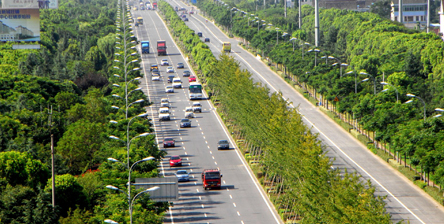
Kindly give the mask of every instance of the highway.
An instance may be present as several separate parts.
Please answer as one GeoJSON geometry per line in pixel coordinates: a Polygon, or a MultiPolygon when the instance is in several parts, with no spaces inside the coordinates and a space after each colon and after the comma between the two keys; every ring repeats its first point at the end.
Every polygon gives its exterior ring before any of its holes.
{"type": "MultiPolygon", "coordinates": [[[[206,99],[200,100],[202,107],[202,113],[195,113],[196,117],[192,119],[192,128],[179,128],[180,119],[184,118],[184,108],[192,104],[188,97],[188,78],[182,76],[182,70],[189,70],[193,73],[185,59],[173,41],[165,25],[156,11],[142,11],[131,11],[133,18],[143,17],[144,24],[133,28],[139,41],[150,41],[150,54],[142,54],[141,66],[144,71],[144,77],[141,86],[149,101],[153,103],[147,110],[152,119],[159,148],[166,150],[168,154],[161,163],[160,170],[165,177],[173,177],[175,172],[180,169],[186,169],[190,174],[191,178],[190,182],[179,182],[179,193],[180,197],[178,201],[174,201],[165,218],[164,223],[282,223],[268,199],[237,151],[233,148],[234,144],[227,131],[211,104],[206,99]],[[204,191],[200,177],[202,169],[219,168],[223,174],[221,190],[204,191]],[[182,79],[182,88],[176,89],[174,93],[165,93],[165,88],[168,84],[167,79],[166,66],[160,66],[160,60],[168,58],[169,64],[175,67],[175,75],[182,79]],[[171,121],[158,121],[158,110],[160,106],[160,98],[169,98],[170,103],[171,121]],[[152,81],[149,68],[152,63],[159,64],[161,75],[161,81],[152,81]],[[156,40],[166,40],[168,56],[157,56],[156,45],[156,40]],[[179,155],[182,159],[183,163],[182,167],[169,167],[169,158],[173,155],[179,155]],[[222,139],[227,139],[231,141],[231,150],[217,150],[217,142],[222,139]],[[173,137],[176,142],[176,147],[164,149],[162,144],[165,137],[173,137]],[[185,69],[176,69],[176,65],[180,62],[185,64],[185,69]]],[[[140,44],[138,48],[140,53],[140,44]]]]}
{"type": "MultiPolygon", "coordinates": [[[[332,159],[334,167],[351,172],[355,171],[362,176],[363,181],[371,180],[372,184],[376,187],[376,195],[387,196],[386,201],[386,209],[392,216],[392,221],[395,223],[402,220],[412,223],[444,223],[444,211],[443,207],[405,177],[367,149],[366,146],[359,142],[347,132],[306,99],[287,83],[253,55],[246,51],[238,45],[239,41],[228,37],[210,21],[206,22],[199,12],[198,15],[188,16],[189,20],[186,24],[192,29],[203,33],[202,42],[206,36],[211,39],[208,45],[215,56],[218,57],[221,53],[221,48],[222,42],[231,42],[232,48],[231,54],[236,60],[240,62],[241,67],[250,71],[254,80],[261,82],[269,87],[270,91],[274,92],[278,91],[282,92],[284,98],[291,102],[293,106],[298,108],[299,112],[303,115],[303,120],[306,125],[311,128],[314,133],[319,133],[319,137],[326,148],[328,156],[332,159]]],[[[172,0],[166,0],[173,6],[185,7],[189,11],[190,7],[180,1],[172,0]]],[[[262,220],[260,223],[269,223],[262,220]]]]}

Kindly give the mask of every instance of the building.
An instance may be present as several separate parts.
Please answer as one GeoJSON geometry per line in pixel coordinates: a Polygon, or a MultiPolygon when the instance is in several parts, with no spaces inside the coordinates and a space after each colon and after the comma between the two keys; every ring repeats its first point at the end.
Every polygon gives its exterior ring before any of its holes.
{"type": "MultiPolygon", "coordinates": [[[[378,0],[318,0],[318,7],[327,9],[331,8],[346,9],[358,11],[369,11],[370,8],[372,4],[376,2],[378,0]]],[[[313,0],[301,0],[301,5],[309,5],[313,7],[315,6],[315,1],[313,0]]],[[[299,0],[294,0],[297,1],[299,0]]]]}
{"type": "MultiPolygon", "coordinates": [[[[427,0],[402,0],[402,10],[403,22],[406,27],[413,28],[419,24],[421,27],[425,27],[427,22],[427,0]]],[[[399,21],[399,1],[394,0],[391,5],[392,7],[390,17],[392,21],[399,21]]]]}

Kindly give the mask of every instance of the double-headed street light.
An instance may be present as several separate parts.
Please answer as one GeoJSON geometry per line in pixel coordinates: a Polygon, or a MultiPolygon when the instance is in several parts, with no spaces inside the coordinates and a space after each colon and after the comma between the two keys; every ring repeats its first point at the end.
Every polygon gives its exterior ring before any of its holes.
{"type": "Polygon", "coordinates": [[[315,52],[315,62],[314,66],[318,65],[317,64],[317,53],[322,51],[316,48],[313,49],[310,49],[306,52],[315,52]]]}
{"type": "MultiPolygon", "coordinates": [[[[396,93],[396,99],[397,99],[396,103],[398,103],[399,98],[398,97],[398,92],[397,88],[393,85],[386,82],[381,82],[382,85],[386,85],[390,86],[394,88],[396,93]]],[[[385,92],[389,90],[389,88],[385,89],[380,92],[385,92]]]]}
{"type": "MultiPolygon", "coordinates": [[[[425,101],[421,98],[413,94],[409,93],[405,95],[412,98],[417,98],[418,99],[423,103],[424,111],[424,122],[426,119],[426,106],[425,101]]],[[[413,102],[413,100],[412,99],[405,102],[407,104],[413,102]]]]}
{"type": "Polygon", "coordinates": [[[342,63],[337,59],[336,58],[332,58],[337,60],[340,62],[337,62],[331,65],[334,66],[339,65],[340,69],[340,78],[342,78],[342,67],[348,67],[348,64],[344,63],[342,63]]]}
{"type": "MultiPolygon", "coordinates": [[[[444,109],[440,108],[435,108],[435,111],[440,112],[444,112],[444,109]]],[[[441,115],[443,114],[439,114],[434,116],[435,118],[443,116],[441,115]]]]}
{"type": "Polygon", "coordinates": [[[345,74],[345,75],[354,74],[355,76],[355,95],[357,92],[357,73],[356,72],[352,70],[353,71],[350,71],[346,73],[345,74]]]}
{"type": "MultiPolygon", "coordinates": [[[[361,75],[366,75],[372,78],[373,79],[374,87],[374,95],[376,95],[376,80],[374,76],[370,74],[364,72],[360,72],[361,75]]],[[[368,78],[365,79],[360,82],[365,82],[369,80],[368,78]]]]}
{"type": "MultiPolygon", "coordinates": [[[[135,199],[136,199],[141,195],[145,193],[151,192],[159,189],[159,187],[157,186],[149,188],[137,194],[131,199],[131,195],[126,193],[120,189],[112,185],[107,185],[106,188],[113,190],[122,192],[122,193],[126,194],[128,201],[130,219],[130,223],[132,224],[132,209],[135,199]]],[[[112,220],[110,220],[106,223],[118,223],[112,220]]]]}

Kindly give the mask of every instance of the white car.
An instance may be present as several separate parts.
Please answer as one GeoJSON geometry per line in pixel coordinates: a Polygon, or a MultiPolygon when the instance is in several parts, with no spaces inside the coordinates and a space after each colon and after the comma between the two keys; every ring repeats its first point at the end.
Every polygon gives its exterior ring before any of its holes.
{"type": "Polygon", "coordinates": [[[168,107],[161,107],[159,110],[159,120],[161,121],[166,120],[170,120],[170,116],[169,109],[168,107]]]}
{"type": "Polygon", "coordinates": [[[162,98],[161,101],[161,107],[169,107],[169,102],[168,98],[162,98]]]}
{"type": "Polygon", "coordinates": [[[178,181],[189,181],[189,175],[187,171],[185,170],[178,170],[175,175],[176,175],[176,176],[178,179],[178,181]]]}
{"type": "Polygon", "coordinates": [[[153,74],[152,77],[152,81],[160,81],[160,75],[156,74],[153,74]]]}
{"type": "Polygon", "coordinates": [[[182,88],[182,82],[180,78],[174,78],[173,81],[173,87],[176,88],[182,88]]]}
{"type": "Polygon", "coordinates": [[[174,88],[171,86],[166,86],[165,89],[165,93],[174,93],[174,88]]]}
{"type": "Polygon", "coordinates": [[[169,73],[174,73],[174,69],[171,65],[169,68],[168,66],[166,72],[169,73]]]}
{"type": "Polygon", "coordinates": [[[194,118],[194,114],[193,109],[192,107],[186,107],[185,112],[185,118],[194,118]]]}
{"type": "Polygon", "coordinates": [[[202,112],[202,107],[200,103],[201,102],[193,102],[193,106],[192,104],[193,111],[194,113],[199,112],[199,113],[202,112]]]}
{"type": "Polygon", "coordinates": [[[169,64],[168,59],[162,59],[160,64],[162,65],[160,66],[169,66],[169,64]]]}

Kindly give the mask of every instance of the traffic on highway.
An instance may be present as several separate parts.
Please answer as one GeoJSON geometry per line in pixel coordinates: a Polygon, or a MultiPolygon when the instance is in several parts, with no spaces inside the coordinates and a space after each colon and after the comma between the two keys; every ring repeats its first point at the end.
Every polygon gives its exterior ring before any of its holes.
{"type": "MultiPolygon", "coordinates": [[[[135,34],[140,42],[149,48],[142,55],[142,65],[145,75],[141,85],[148,99],[153,104],[146,109],[152,119],[159,148],[165,150],[168,154],[161,163],[159,169],[162,176],[167,177],[177,177],[179,181],[179,201],[173,201],[168,213],[165,218],[165,223],[263,223],[282,223],[273,207],[242,157],[237,150],[228,132],[217,113],[205,94],[197,76],[173,40],[166,26],[156,11],[150,10],[132,11],[132,18],[142,17],[144,22],[134,28],[135,34]]],[[[139,51],[144,52],[143,46],[139,46],[139,51]]],[[[179,15],[183,12],[178,10],[179,15]]]]}

